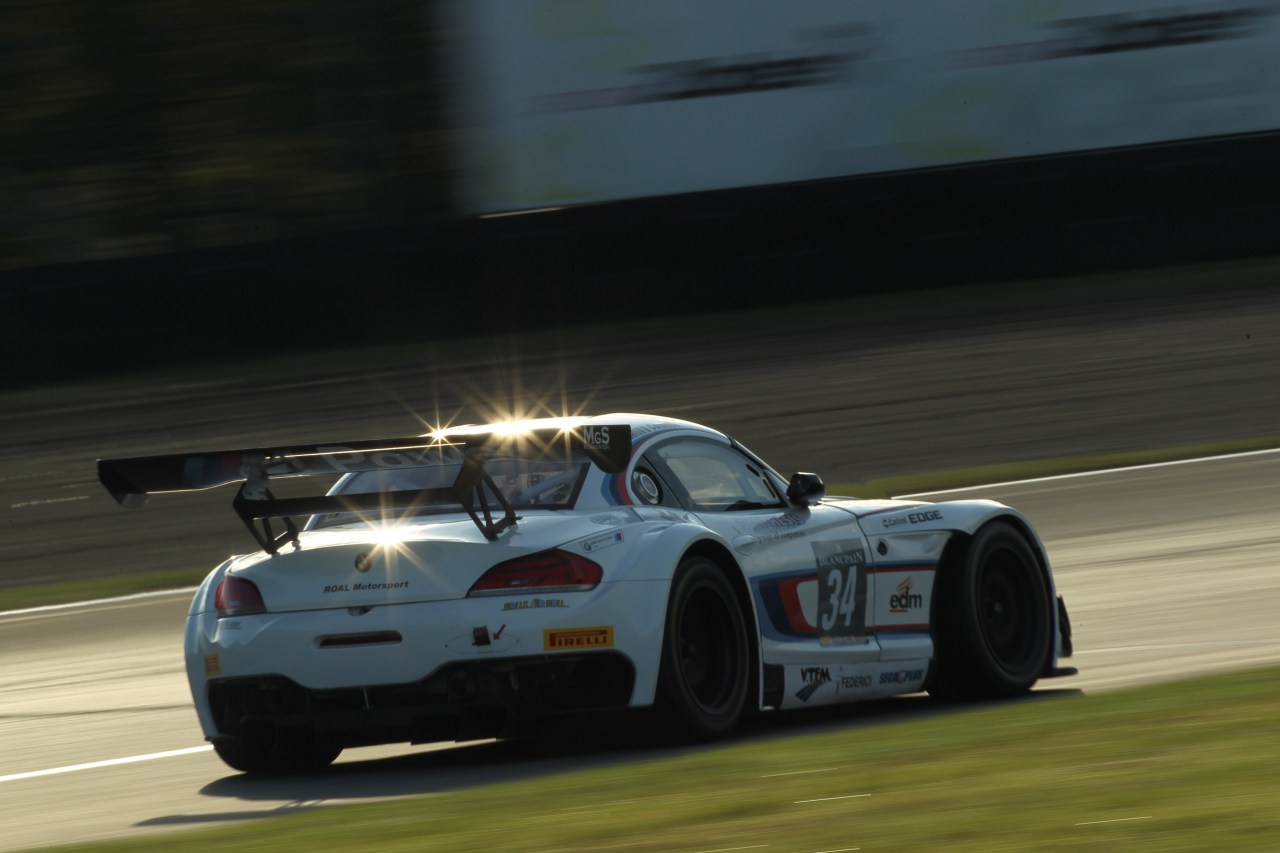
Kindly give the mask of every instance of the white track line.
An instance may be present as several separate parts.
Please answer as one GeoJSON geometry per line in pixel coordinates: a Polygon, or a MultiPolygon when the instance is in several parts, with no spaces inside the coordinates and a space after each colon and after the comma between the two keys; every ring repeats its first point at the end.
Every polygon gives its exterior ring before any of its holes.
{"type": "Polygon", "coordinates": [[[941,495],[1057,481],[1134,471],[1178,466],[1205,462],[1238,459],[1255,456],[1280,453],[1280,448],[1236,453],[1111,468],[1033,478],[934,491],[923,491],[899,496],[894,499],[908,499],[928,495],[941,495]]]}
{"type": "Polygon", "coordinates": [[[93,762],[8,775],[0,777],[0,783],[47,776],[90,769],[113,766],[204,752],[212,750],[212,746],[207,745],[195,747],[93,762]]]}
{"type": "Polygon", "coordinates": [[[1151,820],[1153,816],[1140,816],[1138,817],[1122,818],[1105,820],[1101,820],[1082,822],[1074,824],[1076,826],[1083,826],[1103,824],[1107,824],[1132,821],[1151,820]]]}

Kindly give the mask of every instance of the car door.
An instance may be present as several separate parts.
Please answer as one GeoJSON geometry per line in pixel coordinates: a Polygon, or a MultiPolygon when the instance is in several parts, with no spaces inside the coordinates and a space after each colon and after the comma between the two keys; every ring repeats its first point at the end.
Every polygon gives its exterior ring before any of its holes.
{"type": "Polygon", "coordinates": [[[642,461],[672,490],[682,505],[730,544],[748,580],[759,619],[761,647],[764,663],[782,668],[773,674],[785,683],[777,698],[782,707],[840,701],[842,680],[846,693],[869,680],[859,667],[879,660],[880,650],[875,635],[867,630],[873,593],[874,575],[868,571],[868,544],[857,522],[846,512],[819,504],[803,508],[784,499],[781,480],[758,461],[734,445],[703,438],[682,437],[666,440],[646,452],[642,461]]]}

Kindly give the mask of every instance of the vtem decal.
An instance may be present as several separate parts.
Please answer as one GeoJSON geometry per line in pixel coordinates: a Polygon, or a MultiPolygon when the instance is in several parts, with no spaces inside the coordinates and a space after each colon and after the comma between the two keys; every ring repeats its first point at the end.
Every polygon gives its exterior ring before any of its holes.
{"type": "Polygon", "coordinates": [[[543,631],[544,639],[544,650],[550,651],[572,649],[612,648],[614,644],[614,626],[602,626],[570,629],[547,629],[543,631]]]}
{"type": "Polygon", "coordinates": [[[822,685],[832,682],[831,672],[827,667],[817,666],[801,668],[800,673],[804,686],[794,696],[803,702],[807,702],[822,685]]]}

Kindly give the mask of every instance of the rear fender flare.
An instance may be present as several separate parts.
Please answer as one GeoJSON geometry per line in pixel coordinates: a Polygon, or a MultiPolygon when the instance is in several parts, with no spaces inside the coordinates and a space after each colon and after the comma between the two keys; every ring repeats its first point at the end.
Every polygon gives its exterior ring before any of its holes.
{"type": "MultiPolygon", "coordinates": [[[[734,588],[744,619],[748,620],[749,642],[752,658],[754,702],[759,703],[760,633],[755,604],[746,579],[728,544],[705,528],[695,524],[677,523],[649,533],[632,549],[622,573],[629,582],[659,582],[667,585],[663,613],[669,600],[670,586],[679,563],[688,555],[704,556],[716,563],[729,579],[734,588]]],[[[650,705],[655,701],[658,675],[657,662],[660,658],[665,626],[662,620],[654,620],[649,635],[640,639],[641,647],[652,651],[653,666],[648,666],[649,652],[645,653],[646,661],[637,667],[637,678],[632,700],[633,705],[650,705]]]]}

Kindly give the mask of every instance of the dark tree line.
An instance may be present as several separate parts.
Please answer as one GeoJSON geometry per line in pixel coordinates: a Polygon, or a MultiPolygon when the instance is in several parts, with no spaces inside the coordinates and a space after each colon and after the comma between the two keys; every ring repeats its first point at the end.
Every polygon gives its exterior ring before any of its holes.
{"type": "Polygon", "coordinates": [[[437,33],[428,4],[417,0],[232,0],[216,3],[187,0],[6,0],[0,13],[0,192],[0,269],[263,241],[433,219],[449,210],[447,140],[437,33]]]}

